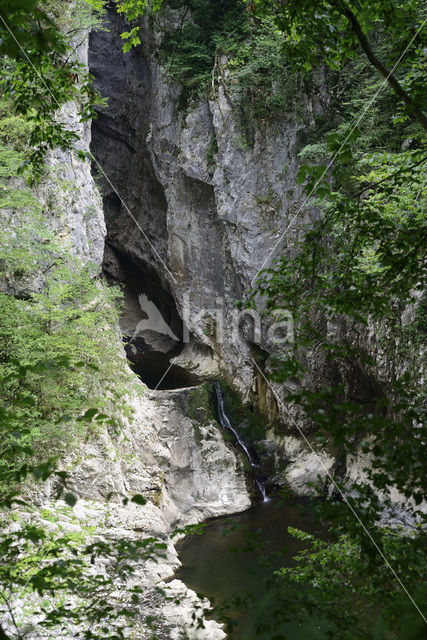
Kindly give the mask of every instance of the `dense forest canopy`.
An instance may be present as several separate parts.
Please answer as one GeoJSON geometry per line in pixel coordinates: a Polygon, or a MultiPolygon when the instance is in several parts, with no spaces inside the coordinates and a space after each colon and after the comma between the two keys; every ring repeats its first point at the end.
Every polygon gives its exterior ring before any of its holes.
{"type": "MultiPolygon", "coordinates": [[[[330,446],[349,455],[366,454],[365,481],[351,483],[337,472],[329,501],[313,501],[313,507],[330,526],[327,542],[293,530],[307,545],[292,568],[280,569],[273,578],[284,585],[304,583],[304,595],[290,602],[285,587],[276,608],[276,621],[262,631],[275,639],[275,627],[284,619],[317,611],[330,622],[331,638],[421,639],[425,634],[426,562],[425,516],[421,507],[426,498],[424,344],[427,327],[426,259],[427,6],[422,2],[332,0],[316,3],[305,0],[163,0],[119,0],[114,7],[124,17],[123,50],[142,45],[142,19],[152,21],[170,10],[181,18],[166,29],[156,55],[167,81],[180,87],[180,118],[199,101],[216,98],[215,89],[222,82],[238,114],[242,147],[251,147],[259,123],[290,117],[305,118],[297,97],[314,90],[320,73],[328,79],[329,105],[298,149],[300,168],[298,177],[319,216],[290,247],[284,241],[275,246],[243,303],[251,307],[262,294],[268,310],[291,309],[295,323],[295,343],[281,354],[271,372],[272,381],[299,381],[301,391],[277,398],[278,403],[297,403],[316,427],[316,446],[330,446]],[[358,361],[373,367],[372,356],[357,343],[324,329],[345,324],[347,336],[374,330],[380,352],[396,364],[386,392],[364,403],[350,397],[342,383],[305,389],[306,351],[317,348],[332,371],[358,361]],[[393,510],[392,495],[396,490],[406,498],[409,528],[384,525],[383,509],[393,510]]],[[[109,415],[129,381],[113,347],[120,293],[103,285],[90,265],[82,266],[57,241],[31,185],[46,179],[46,154],[53,149],[74,150],[83,162],[89,154],[80,147],[79,134],[61,118],[61,108],[74,100],[82,122],[90,122],[104,98],[93,88],[91,75],[75,54],[88,28],[104,28],[105,8],[102,0],[15,0],[3,2],[0,13],[0,88],[0,207],[4,224],[0,239],[0,267],[3,279],[32,277],[41,265],[54,264],[40,293],[23,296],[0,293],[0,349],[2,434],[0,480],[3,521],[19,499],[19,485],[29,473],[41,481],[57,473],[69,507],[76,501],[56,463],[71,443],[114,423],[109,415]],[[15,234],[12,221],[15,211],[21,212],[21,230],[15,234]],[[53,456],[45,457],[43,446],[47,441],[53,456]]],[[[2,556],[0,606],[6,610],[16,585],[44,594],[75,593],[80,599],[74,610],[63,607],[60,598],[46,617],[46,627],[77,620],[87,625],[79,637],[120,638],[139,593],[134,588],[119,613],[100,599],[109,597],[113,579],[126,581],[131,569],[121,565],[118,558],[163,553],[164,546],[154,539],[144,545],[96,545],[64,537],[55,539],[40,527],[28,525],[17,533],[6,530],[0,541],[2,556]],[[118,560],[109,581],[88,571],[88,558],[111,554],[118,560]],[[42,570],[34,569],[41,555],[50,561],[42,570]],[[95,633],[92,624],[107,620],[95,633]]],[[[218,141],[213,138],[209,157],[214,164],[218,141]]]]}

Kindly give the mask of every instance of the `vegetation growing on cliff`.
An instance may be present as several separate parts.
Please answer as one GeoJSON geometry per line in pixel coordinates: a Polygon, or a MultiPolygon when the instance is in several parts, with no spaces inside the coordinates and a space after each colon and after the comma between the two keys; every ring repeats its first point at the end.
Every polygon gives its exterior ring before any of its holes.
{"type": "Polygon", "coordinates": [[[181,106],[187,107],[190,100],[203,98],[212,82],[212,72],[217,56],[225,53],[242,41],[249,27],[243,0],[189,0],[169,0],[164,4],[178,14],[179,26],[168,29],[164,35],[160,51],[160,58],[170,78],[182,86],[180,101],[181,106]]]}
{"type": "MultiPolygon", "coordinates": [[[[73,3],[63,0],[14,0],[4,2],[0,14],[0,53],[3,57],[0,69],[0,85],[2,94],[9,99],[14,115],[22,116],[32,124],[29,132],[27,152],[19,171],[27,171],[29,181],[40,179],[44,169],[44,162],[47,151],[58,147],[64,150],[73,148],[77,150],[79,137],[75,129],[70,129],[61,114],[61,108],[71,100],[75,101],[81,122],[86,122],[95,116],[95,106],[103,101],[92,86],[92,79],[85,66],[79,59],[78,51],[90,26],[99,27],[102,3],[95,9],[84,0],[73,3]]],[[[84,158],[84,152],[80,150],[79,154],[84,158]]]]}
{"type": "MultiPolygon", "coordinates": [[[[272,122],[278,116],[305,118],[304,95],[312,89],[313,79],[295,72],[283,57],[282,36],[268,16],[257,20],[243,0],[193,0],[188,3],[184,0],[168,0],[164,5],[180,16],[179,26],[174,19],[172,27],[166,27],[159,53],[159,57],[168,77],[179,85],[181,89],[179,104],[185,110],[195,101],[216,97],[220,88],[235,105],[244,144],[253,145],[255,132],[262,121],[272,122]]],[[[164,20],[168,21],[168,12],[164,9],[164,20]]]]}
{"type": "MultiPolygon", "coordinates": [[[[422,610],[426,600],[425,579],[425,515],[417,508],[426,497],[424,448],[426,419],[423,350],[416,309],[426,287],[427,270],[425,249],[426,209],[426,147],[421,90],[427,80],[422,50],[426,35],[415,2],[400,8],[393,2],[388,17],[378,15],[387,8],[360,3],[358,16],[368,33],[377,24],[376,49],[391,69],[405,47],[407,54],[395,72],[399,82],[410,91],[410,102],[385,95],[371,66],[355,58],[355,33],[343,37],[347,24],[341,19],[348,3],[325,3],[325,12],[313,15],[314,5],[302,2],[275,6],[275,23],[287,33],[286,48],[298,68],[309,68],[321,58],[340,70],[332,89],[332,104],[337,107],[334,117],[302,148],[299,179],[305,186],[307,199],[319,207],[320,215],[292,250],[281,248],[273,267],[260,274],[258,286],[271,308],[291,309],[295,324],[295,343],[288,356],[277,363],[275,380],[300,379],[300,391],[278,399],[280,404],[297,403],[311,420],[320,444],[329,440],[342,449],[349,464],[358,456],[366,478],[349,481],[338,467],[333,479],[333,498],[317,508],[331,526],[329,543],[294,531],[294,535],[309,542],[311,548],[298,556],[296,568],[281,570],[278,575],[287,584],[302,582],[308,585],[307,592],[293,603],[284,598],[277,611],[277,620],[292,613],[316,611],[330,622],[334,638],[421,638],[426,628],[422,610]],[[394,363],[380,389],[371,386],[370,397],[357,398],[346,370],[376,372],[375,356],[394,363]],[[315,350],[331,371],[330,385],[304,389],[306,349],[315,350]],[[393,515],[393,494],[397,489],[405,501],[406,516],[414,518],[412,530],[380,525],[384,507],[393,515]],[[323,28],[333,30],[329,50],[319,38],[323,28]],[[377,346],[361,337],[373,329],[378,339],[377,346]]],[[[271,16],[272,3],[261,2],[262,9],[271,16]]]]}
{"type": "MultiPolygon", "coordinates": [[[[319,609],[333,625],[335,639],[421,637],[425,628],[419,611],[426,596],[425,538],[418,524],[409,531],[378,526],[384,505],[393,508],[390,493],[397,488],[408,501],[407,510],[421,521],[417,506],[425,495],[424,441],[425,396],[416,372],[419,354],[413,350],[425,328],[425,274],[426,183],[425,96],[425,10],[414,2],[326,2],[321,5],[303,0],[288,3],[190,0],[188,6],[177,0],[169,4],[181,10],[182,26],[165,37],[161,56],[172,78],[183,84],[182,103],[199,98],[211,83],[239,96],[246,139],[252,141],[255,122],[292,111],[295,90],[306,90],[311,78],[301,75],[323,61],[332,68],[331,111],[335,102],[338,111],[320,123],[321,131],[302,145],[300,178],[320,212],[320,220],[307,230],[295,253],[284,253],[258,283],[271,305],[292,309],[296,323],[296,345],[291,358],[280,364],[275,379],[282,380],[304,374],[303,350],[315,346],[335,371],[345,371],[347,364],[373,366],[370,354],[345,341],[334,341],[323,331],[322,323],[346,322],[350,332],[367,331],[374,325],[384,338],[383,349],[396,366],[393,384],[365,402],[355,402],[344,385],[293,393],[283,400],[300,404],[318,429],[319,441],[329,437],[351,457],[360,449],[372,459],[365,469],[369,483],[347,486],[337,474],[334,493],[322,508],[322,516],[332,524],[329,543],[294,532],[312,547],[297,558],[297,568],[279,571],[281,580],[309,584],[301,599],[280,602],[277,617],[319,609]],[[379,90],[375,68],[395,92],[385,100],[381,94],[370,104],[362,127],[352,125],[366,101],[365,93],[379,90]],[[415,315],[405,324],[401,319],[410,302],[415,315]],[[356,56],[366,54],[368,62],[361,71],[356,56]],[[392,65],[405,52],[396,72],[392,65]],[[193,19],[186,22],[187,7],[193,19]]],[[[12,293],[19,291],[19,282],[46,266],[41,287],[0,296],[0,327],[3,337],[0,364],[5,383],[2,392],[2,417],[8,425],[2,440],[4,489],[27,462],[41,461],[33,447],[49,439],[58,451],[79,433],[81,425],[91,422],[98,412],[83,412],[104,391],[116,362],[113,354],[114,296],[93,279],[91,268],[76,264],[53,236],[42,207],[27,189],[3,180],[0,207],[18,214],[20,225],[14,228],[11,214],[5,213],[8,225],[2,236],[1,270],[12,293]]],[[[8,18],[2,18],[0,50],[8,56],[2,68],[3,90],[14,110],[10,115],[2,108],[0,157],[2,178],[16,178],[15,172],[29,161],[40,178],[47,148],[71,148],[79,137],[58,118],[58,108],[73,98],[79,102],[82,119],[91,119],[96,98],[84,69],[74,60],[69,40],[60,29],[62,4],[21,1],[7,4],[8,18]]],[[[55,563],[55,587],[46,572],[31,586],[44,592],[80,579],[71,563],[55,563]]],[[[17,580],[14,564],[21,551],[10,535],[4,539],[5,581],[17,580]]],[[[44,530],[30,528],[22,531],[23,547],[32,554],[27,541],[51,545],[44,530]]],[[[132,21],[137,21],[146,2],[121,1],[118,8],[132,21]]],[[[131,45],[139,44],[138,26],[132,22],[123,39],[131,45]]],[[[39,476],[48,477],[51,465],[36,465],[39,476]]],[[[66,539],[52,554],[72,551],[66,539]]],[[[70,612],[52,613],[51,623],[70,612]]],[[[91,8],[102,9],[102,3],[94,0],[91,8]]],[[[265,632],[274,634],[274,623],[265,632]]]]}
{"type": "MultiPolygon", "coordinates": [[[[115,330],[119,308],[119,292],[102,284],[97,278],[99,268],[89,263],[85,264],[71,252],[66,240],[59,240],[53,228],[63,214],[59,207],[49,211],[49,204],[41,200],[15,175],[27,149],[24,139],[32,125],[24,117],[8,115],[8,103],[2,102],[1,109],[3,116],[0,120],[0,171],[4,181],[0,195],[0,215],[2,226],[0,233],[0,276],[4,284],[4,292],[0,293],[0,374],[5,381],[0,392],[1,401],[8,404],[18,392],[24,392],[28,402],[16,407],[16,426],[28,431],[22,439],[33,451],[38,451],[38,461],[43,460],[45,443],[49,442],[51,452],[66,452],[77,436],[87,435],[87,423],[76,421],[76,417],[90,407],[97,406],[100,413],[122,404],[120,396],[129,381],[117,352],[115,330]],[[56,362],[61,359],[73,363],[70,368],[29,371],[23,384],[14,374],[23,366],[33,366],[42,361],[56,362]]],[[[57,191],[71,187],[56,182],[57,191]]],[[[12,462],[3,458],[3,464],[9,466],[12,462]]],[[[3,439],[2,448],[10,446],[3,439]]],[[[22,462],[18,455],[15,464],[22,462]]]]}
{"type": "MultiPolygon", "coordinates": [[[[61,197],[43,199],[16,174],[28,150],[28,139],[34,123],[21,115],[11,115],[10,102],[0,101],[0,275],[2,282],[0,297],[0,441],[0,592],[0,638],[24,638],[38,626],[49,638],[61,632],[92,638],[122,638],[131,618],[137,615],[141,587],[129,583],[137,562],[149,558],[155,560],[164,554],[165,542],[155,539],[104,541],[99,538],[99,525],[83,524],[70,511],[78,498],[68,488],[64,460],[70,462],[86,442],[102,429],[117,430],[121,419],[128,413],[124,398],[134,382],[119,354],[116,330],[120,307],[118,290],[105,286],[99,278],[99,266],[80,260],[66,238],[59,238],[54,229],[62,224],[61,197]],[[48,480],[53,484],[51,495],[65,500],[66,505],[40,511],[28,498],[40,490],[36,483],[48,480]],[[109,566],[108,576],[103,569],[106,562],[109,566]]],[[[75,186],[57,179],[52,173],[39,187],[53,181],[57,197],[75,186]]],[[[136,504],[144,504],[145,500],[138,495],[131,498],[136,504]]]]}

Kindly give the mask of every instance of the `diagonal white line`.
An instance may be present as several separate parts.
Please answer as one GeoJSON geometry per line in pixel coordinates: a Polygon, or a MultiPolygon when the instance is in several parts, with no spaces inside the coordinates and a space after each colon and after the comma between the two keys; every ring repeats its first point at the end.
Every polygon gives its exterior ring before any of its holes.
{"type": "Polygon", "coordinates": [[[268,379],[258,365],[255,360],[251,357],[253,363],[271,390],[277,402],[286,412],[288,416],[309,448],[317,457],[322,467],[329,479],[341,496],[346,505],[347,505],[365,533],[369,538],[382,558],[385,564],[391,572],[409,599],[426,624],[427,620],[423,613],[408,591],[400,578],[376,542],[343,492],[337,484],[325,466],[321,458],[306,437],[292,416],[284,403],[276,392],[268,379]]]}
{"type": "MultiPolygon", "coordinates": [[[[167,266],[135,218],[127,205],[105,172],[98,160],[93,155],[94,161],[112,189],[116,194],[125,208],[126,211],[142,234],[158,259],[165,269],[169,274],[175,283],[176,279],[167,266]]],[[[40,74],[16,37],[0,13],[0,18],[2,22],[35,72],[59,108],[61,107],[58,101],[43,78],[40,74]]],[[[97,480],[100,474],[98,474],[94,479],[82,497],[84,499],[97,480]]],[[[157,384],[154,390],[156,390],[170,369],[172,365],[171,364],[157,384]]],[[[30,575],[27,582],[22,588],[18,595],[18,599],[25,589],[31,577],[30,575]]],[[[40,562],[46,557],[48,550],[45,553],[40,562]]]]}
{"type": "MultiPolygon", "coordinates": [[[[42,562],[46,557],[49,551],[48,547],[45,552],[41,557],[37,567],[34,571],[34,573],[30,575],[26,583],[22,587],[20,591],[17,596],[18,600],[19,599],[27,586],[32,577],[40,566],[42,562]]],[[[84,500],[100,476],[105,471],[101,470],[94,478],[93,480],[82,496],[78,499],[84,500]]],[[[151,391],[156,391],[163,380],[173,365],[173,363],[170,363],[169,366],[158,382],[154,389],[151,391]]]]}
{"type": "Polygon", "coordinates": [[[159,381],[156,386],[152,391],[156,391],[163,380],[173,365],[171,362],[169,366],[159,381]]]}
{"type": "Polygon", "coordinates": [[[155,255],[166,271],[168,272],[174,283],[178,282],[175,277],[167,266],[164,261],[159,254],[136,219],[131,212],[128,206],[118,192],[116,188],[111,181],[98,161],[92,153],[92,155],[94,162],[102,173],[104,177],[110,186],[116,194],[120,200],[126,211],[133,221],[153,251],[155,255]]]}
{"type": "MultiPolygon", "coordinates": [[[[94,162],[106,180],[117,196],[124,207],[126,212],[131,218],[149,245],[156,257],[171,277],[176,284],[176,279],[161,257],[136,219],[112,182],[97,159],[92,155],[94,162]]],[[[6,28],[10,34],[44,86],[52,97],[55,103],[61,108],[61,106],[44,79],[38,71],[18,40],[17,39],[14,34],[5,21],[1,13],[0,14],[0,18],[6,28]]]]}
{"type": "MultiPolygon", "coordinates": [[[[174,282],[176,282],[176,278],[169,269],[135,218],[127,205],[97,159],[92,155],[95,163],[107,181],[122,203],[126,211],[142,234],[158,259],[165,269],[169,274],[174,282]]],[[[46,83],[44,79],[40,74],[29,57],[0,13],[0,18],[6,28],[31,66],[59,108],[62,107],[46,83]]],[[[173,364],[171,363],[153,390],[157,390],[159,386],[169,371],[173,364]]],[[[92,482],[81,499],[85,498],[95,483],[101,473],[101,471],[93,480],[92,482]]],[[[22,594],[31,578],[30,576],[27,582],[22,588],[17,597],[19,598],[22,594]]],[[[48,553],[48,548],[40,560],[40,564],[48,553]]]]}
{"type": "Polygon", "coordinates": [[[261,266],[257,271],[251,282],[252,287],[260,272],[264,269],[265,265],[270,261],[271,257],[283,240],[289,230],[292,226],[297,217],[329,169],[330,169],[341,150],[346,143],[353,132],[357,127],[376,98],[383,88],[387,81],[401,61],[414,40],[417,36],[427,21],[427,17],[414,34],[395,64],[374,95],[362,111],[360,115],[356,120],[351,129],[342,143],[309,193],[302,204],[293,216],[287,226],[285,230],[273,247],[261,266]]]}

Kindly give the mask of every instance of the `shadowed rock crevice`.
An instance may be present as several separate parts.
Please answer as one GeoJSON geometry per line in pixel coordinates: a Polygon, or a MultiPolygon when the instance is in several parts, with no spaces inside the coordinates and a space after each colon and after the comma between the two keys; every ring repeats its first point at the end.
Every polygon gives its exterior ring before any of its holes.
{"type": "Polygon", "coordinates": [[[166,354],[156,351],[152,351],[129,358],[131,363],[131,367],[138,376],[150,389],[159,390],[169,390],[198,386],[203,381],[197,376],[177,365],[171,364],[170,360],[166,354]]]}
{"type": "Polygon", "coordinates": [[[130,258],[107,245],[104,258],[104,272],[108,280],[113,284],[119,284],[124,289],[124,305],[120,321],[120,326],[125,346],[125,351],[131,367],[142,381],[151,389],[165,390],[192,387],[201,383],[202,379],[182,367],[172,363],[171,359],[183,350],[183,323],[180,317],[172,295],[163,288],[154,271],[150,271],[134,263],[130,258]]]}
{"type": "Polygon", "coordinates": [[[139,47],[124,55],[119,34],[123,31],[120,18],[114,10],[109,15],[109,31],[91,32],[89,54],[90,69],[95,79],[95,84],[103,96],[108,97],[108,108],[101,107],[92,125],[92,137],[91,148],[97,161],[93,166],[93,171],[98,179],[103,198],[107,230],[107,239],[110,245],[156,269],[165,285],[167,278],[164,272],[167,261],[167,203],[164,186],[159,182],[153,161],[147,149],[147,135],[150,127],[151,73],[143,52],[139,47]]]}
{"type": "MultiPolygon", "coordinates": [[[[308,142],[314,125],[295,119],[279,119],[256,130],[252,146],[242,144],[235,102],[220,87],[210,101],[200,101],[185,113],[179,110],[179,86],[172,85],[153,54],[159,35],[149,21],[141,25],[142,46],[124,54],[118,34],[127,28],[115,12],[110,13],[110,30],[91,34],[90,65],[97,87],[108,99],[92,129],[92,150],[120,197],[105,178],[100,180],[106,215],[108,250],[127,262],[125,275],[115,280],[125,283],[125,309],[120,326],[128,341],[126,347],[128,357],[147,367],[150,360],[153,375],[164,374],[164,355],[176,365],[210,379],[221,377],[240,394],[244,403],[252,403],[265,418],[266,432],[262,442],[269,456],[276,461],[271,482],[279,485],[288,484],[299,493],[307,492],[307,484],[337,464],[339,469],[349,466],[331,447],[312,452],[300,434],[311,437],[317,428],[296,402],[279,403],[275,399],[300,390],[296,377],[273,389],[267,381],[272,356],[281,355],[281,346],[274,350],[263,318],[263,330],[257,333],[251,317],[236,321],[236,301],[244,299],[259,271],[285,247],[291,251],[306,227],[318,213],[308,206],[297,178],[300,165],[298,153],[304,140],[308,142]],[[141,315],[141,294],[158,309],[163,332],[153,332],[145,322],[149,315],[141,315]]],[[[305,354],[303,364],[307,372],[304,383],[314,391],[325,385],[342,385],[348,401],[361,401],[369,413],[387,378],[378,368],[351,362],[343,370],[333,366],[318,347],[305,354]]],[[[319,317],[319,333],[334,336],[337,345],[356,340],[344,323],[319,317]]],[[[318,109],[308,94],[303,106],[312,114],[318,109]]],[[[327,87],[321,79],[318,94],[328,100],[327,87]]],[[[114,267],[110,270],[106,251],[105,268],[114,278],[114,267]]],[[[359,346],[369,352],[377,348],[367,343],[359,346]]],[[[263,310],[262,299],[256,300],[259,311],[263,310]]]]}
{"type": "Polygon", "coordinates": [[[142,339],[146,342],[148,350],[156,349],[166,353],[173,352],[177,353],[181,350],[184,327],[173,296],[169,289],[165,287],[159,278],[156,271],[142,262],[138,262],[107,244],[105,250],[103,268],[108,280],[113,284],[119,283],[124,292],[124,305],[120,323],[122,334],[129,339],[142,339]],[[160,342],[164,342],[163,347],[159,348],[160,342]]]}

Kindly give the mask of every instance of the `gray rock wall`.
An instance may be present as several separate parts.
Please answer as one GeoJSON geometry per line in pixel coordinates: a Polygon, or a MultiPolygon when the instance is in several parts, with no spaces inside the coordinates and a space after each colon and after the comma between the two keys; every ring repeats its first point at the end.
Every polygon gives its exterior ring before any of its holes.
{"type": "MultiPolygon", "coordinates": [[[[92,33],[90,43],[90,67],[99,90],[108,97],[108,108],[101,111],[93,126],[92,150],[108,177],[101,180],[109,244],[126,255],[148,274],[156,273],[158,285],[173,296],[176,307],[188,329],[188,342],[175,361],[206,375],[223,377],[240,392],[243,400],[257,403],[270,423],[279,421],[291,431],[295,431],[293,421],[304,427],[298,409],[277,404],[274,395],[253,360],[260,350],[267,356],[275,349],[263,321],[258,332],[250,315],[240,317],[235,302],[247,295],[260,268],[268,266],[283,244],[293,244],[300,228],[317,214],[306,206],[302,189],[296,179],[300,141],[314,125],[313,113],[323,108],[328,99],[324,81],[320,78],[314,95],[304,98],[309,124],[304,124],[296,119],[283,119],[258,128],[252,149],[243,143],[235,106],[221,79],[211,100],[194,105],[188,114],[178,110],[179,87],[171,86],[152,52],[161,36],[144,27],[144,46],[123,55],[118,33],[121,29],[120,17],[112,15],[109,32],[92,33]],[[212,153],[212,140],[217,144],[217,151],[212,153]]],[[[289,482],[299,462],[298,481],[292,485],[298,490],[314,473],[304,475],[305,463],[325,475],[313,452],[303,450],[297,461],[288,455],[285,442],[269,430],[269,438],[277,444],[276,456],[289,461],[289,482]]],[[[334,462],[327,456],[327,469],[334,462]]],[[[296,453],[291,440],[288,446],[296,453]]]]}
{"type": "MultiPolygon", "coordinates": [[[[115,416],[121,425],[119,433],[103,428],[75,451],[68,453],[62,464],[69,474],[69,485],[79,499],[74,509],[68,509],[64,502],[54,500],[55,488],[49,481],[42,489],[31,484],[26,489],[35,508],[29,513],[21,512],[22,521],[36,521],[51,529],[57,527],[65,531],[80,531],[89,525],[96,526],[95,537],[109,539],[155,536],[168,543],[167,555],[160,562],[139,563],[134,579],[144,590],[143,604],[136,625],[141,637],[152,633],[143,621],[148,615],[159,619],[156,627],[158,639],[218,640],[226,635],[215,621],[205,621],[205,629],[195,629],[192,620],[193,612],[210,606],[178,580],[166,583],[180,563],[170,533],[175,527],[198,523],[208,518],[241,511],[251,506],[242,466],[231,448],[224,443],[218,425],[207,412],[204,392],[188,390],[150,393],[136,378],[127,400],[129,417],[115,416]],[[142,507],[129,502],[123,506],[122,497],[130,498],[137,493],[142,494],[148,502],[142,507]],[[156,590],[160,585],[169,598],[162,598],[156,590]],[[50,511],[57,525],[44,517],[50,511]],[[110,501],[106,500],[111,491],[116,496],[110,501]]],[[[82,263],[93,262],[101,271],[106,231],[102,201],[88,161],[83,162],[72,152],[54,152],[47,158],[47,177],[34,189],[34,194],[42,204],[50,228],[82,263]]],[[[165,251],[167,205],[163,190],[157,182],[152,166],[143,159],[138,166],[143,176],[139,190],[135,187],[134,199],[141,198],[155,215],[150,233],[160,253],[165,251]]],[[[30,613],[37,610],[37,601],[30,598],[15,601],[15,617],[33,639],[46,637],[30,613]]],[[[89,151],[91,127],[78,123],[76,105],[68,104],[60,114],[80,136],[79,147],[89,151]]],[[[43,288],[44,277],[41,271],[29,281],[10,280],[4,290],[13,295],[28,295],[43,288]]],[[[112,136],[109,157],[126,167],[122,143],[112,136]]],[[[86,62],[87,46],[81,45],[79,55],[82,62],[86,62]]],[[[105,207],[108,215],[114,215],[114,198],[105,207]]],[[[125,357],[118,330],[117,348],[125,357]]],[[[10,619],[1,622],[13,633],[10,619]]],[[[134,229],[125,217],[130,232],[134,229]]]]}
{"type": "MultiPolygon", "coordinates": [[[[273,482],[290,484],[298,493],[305,493],[307,482],[326,476],[338,463],[335,451],[319,450],[310,436],[311,426],[296,405],[277,403],[273,389],[279,398],[284,390],[278,385],[269,386],[264,378],[269,356],[276,349],[264,325],[258,333],[249,315],[239,321],[235,303],[247,294],[259,269],[268,266],[284,245],[292,246],[303,226],[317,215],[308,205],[296,177],[299,165],[298,152],[315,125],[315,116],[323,113],[328,103],[327,80],[319,74],[311,94],[302,98],[305,124],[296,117],[282,118],[268,124],[259,124],[252,148],[242,141],[237,104],[225,87],[226,71],[222,71],[210,99],[192,106],[186,114],[179,109],[180,88],[171,84],[157,62],[155,52],[162,35],[143,26],[143,46],[123,55],[118,33],[122,30],[121,19],[112,14],[109,32],[91,34],[89,63],[99,89],[108,97],[108,106],[94,123],[92,149],[109,178],[101,180],[109,244],[156,278],[159,290],[164,289],[174,298],[175,307],[189,330],[189,341],[174,361],[205,375],[223,377],[241,394],[243,401],[255,402],[265,415],[268,425],[266,449],[277,463],[273,482]]],[[[376,364],[369,367],[355,360],[335,371],[315,349],[305,354],[308,367],[307,384],[314,387],[342,380],[349,398],[363,399],[387,393],[393,361],[379,346],[376,331],[348,327],[344,321],[323,322],[323,331],[338,341],[347,339],[374,357],[376,364]]],[[[349,461],[349,474],[354,476],[354,461],[349,461]]]]}

